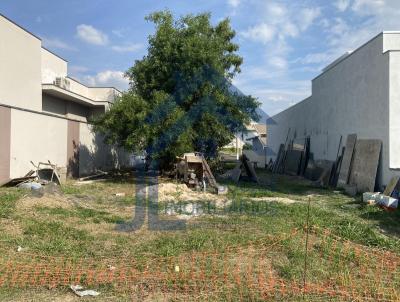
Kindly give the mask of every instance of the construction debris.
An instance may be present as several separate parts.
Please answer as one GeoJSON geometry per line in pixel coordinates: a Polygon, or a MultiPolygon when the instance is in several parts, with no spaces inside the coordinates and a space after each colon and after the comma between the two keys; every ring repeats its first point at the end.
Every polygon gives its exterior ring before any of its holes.
{"type": "Polygon", "coordinates": [[[208,186],[214,190],[218,194],[227,194],[227,188],[219,185],[218,184],[207,162],[202,153],[195,152],[193,153],[185,153],[182,158],[178,158],[179,162],[176,164],[175,173],[177,179],[181,180],[185,183],[190,187],[194,188],[199,191],[201,190],[206,191],[208,186]]]}
{"type": "Polygon", "coordinates": [[[380,140],[366,139],[361,139],[356,142],[349,181],[349,185],[356,185],[358,193],[369,192],[373,191],[375,188],[375,184],[379,160],[381,149],[382,144],[380,140]]]}
{"type": "Polygon", "coordinates": [[[365,192],[364,194],[363,192],[363,202],[370,204],[373,202],[377,205],[390,209],[396,209],[398,206],[398,199],[387,196],[378,192],[373,193],[369,192],[365,192]]]}
{"type": "Polygon", "coordinates": [[[70,288],[77,296],[82,297],[88,296],[92,296],[94,297],[99,295],[100,293],[96,291],[92,290],[83,290],[83,287],[79,285],[71,285],[70,288]]]}
{"type": "Polygon", "coordinates": [[[32,162],[31,161],[32,165],[36,168],[36,175],[38,179],[38,181],[42,184],[46,184],[52,182],[57,183],[55,184],[61,185],[61,181],[57,171],[57,166],[48,161],[48,163],[40,162],[37,166],[32,162]]]}
{"type": "Polygon", "coordinates": [[[2,186],[13,187],[17,186],[21,188],[36,190],[39,190],[43,185],[47,185],[53,183],[60,185],[65,182],[64,177],[60,177],[60,172],[62,176],[65,168],[59,168],[55,165],[49,161],[46,163],[40,162],[36,166],[32,161],[31,163],[35,168],[35,170],[30,170],[24,177],[12,179],[2,185],[2,186]]]}
{"type": "Polygon", "coordinates": [[[18,186],[18,185],[23,183],[32,181],[36,179],[36,176],[27,176],[29,177],[16,178],[12,179],[5,183],[1,185],[3,186],[8,187],[13,187],[18,186]]]}
{"type": "Polygon", "coordinates": [[[344,188],[344,186],[349,182],[351,164],[353,159],[354,150],[357,139],[357,135],[355,134],[352,134],[348,135],[344,152],[339,174],[337,185],[340,188],[344,188]]]}
{"type": "MultiPolygon", "coordinates": [[[[377,172],[382,146],[382,141],[374,139],[357,139],[357,134],[351,134],[347,136],[346,146],[342,147],[342,135],[340,137],[335,160],[315,160],[310,148],[310,138],[289,140],[287,135],[285,144],[281,144],[275,161],[272,165],[272,172],[303,176],[315,182],[319,185],[343,188],[350,195],[354,196],[358,193],[369,192],[375,190],[377,172]]],[[[396,177],[388,186],[385,195],[390,197],[394,192],[398,195],[399,190],[395,190],[399,181],[400,177],[396,177]]],[[[288,134],[290,133],[290,128],[288,134]]]]}
{"type": "Polygon", "coordinates": [[[95,174],[80,178],[79,177],[79,181],[86,181],[102,179],[108,176],[108,173],[103,171],[98,170],[95,174]]]}
{"type": "Polygon", "coordinates": [[[42,186],[40,183],[34,182],[25,182],[27,183],[22,183],[18,185],[18,188],[22,189],[31,190],[39,190],[43,187],[42,186]]]}
{"type": "Polygon", "coordinates": [[[391,196],[393,195],[395,191],[398,186],[400,178],[399,176],[394,176],[386,187],[383,193],[383,194],[387,196],[391,196]]]}
{"type": "Polygon", "coordinates": [[[232,180],[233,182],[238,183],[240,179],[244,180],[246,179],[254,182],[259,183],[258,177],[254,168],[254,164],[249,160],[245,154],[243,154],[240,159],[240,161],[236,163],[236,165],[233,169],[228,171],[219,177],[219,178],[232,180]]]}
{"type": "MultiPolygon", "coordinates": [[[[310,159],[312,159],[312,154],[310,151],[310,138],[288,140],[288,136],[287,136],[285,144],[281,144],[278,153],[277,158],[275,162],[272,166],[272,171],[275,173],[284,173],[295,176],[297,175],[304,176],[306,172],[310,159]]],[[[288,134],[289,135],[290,130],[289,128],[288,134]]]]}

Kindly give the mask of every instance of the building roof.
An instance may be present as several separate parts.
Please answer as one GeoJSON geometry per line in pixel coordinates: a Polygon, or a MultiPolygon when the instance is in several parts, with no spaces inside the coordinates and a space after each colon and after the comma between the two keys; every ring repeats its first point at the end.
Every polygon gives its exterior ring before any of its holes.
{"type": "Polygon", "coordinates": [[[265,148],[267,145],[267,137],[263,137],[259,136],[258,138],[265,148]]]}
{"type": "Polygon", "coordinates": [[[265,124],[257,123],[259,124],[254,124],[253,126],[255,130],[256,130],[259,135],[267,134],[267,128],[266,124],[265,124]]]}

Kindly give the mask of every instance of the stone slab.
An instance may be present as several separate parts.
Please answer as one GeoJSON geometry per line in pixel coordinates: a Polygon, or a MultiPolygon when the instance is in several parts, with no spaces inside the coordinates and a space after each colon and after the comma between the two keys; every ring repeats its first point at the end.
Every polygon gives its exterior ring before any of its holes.
{"type": "Polygon", "coordinates": [[[350,134],[347,138],[344,154],[342,160],[340,169],[337,183],[337,187],[342,188],[347,184],[348,184],[350,173],[353,156],[354,152],[354,148],[357,140],[357,135],[355,134],[350,134]]]}
{"type": "Polygon", "coordinates": [[[287,152],[287,156],[285,162],[285,173],[292,175],[297,175],[298,173],[303,151],[297,150],[288,150],[287,152]]]}
{"type": "Polygon", "coordinates": [[[361,193],[374,191],[376,178],[380,155],[382,144],[381,140],[371,139],[361,139],[356,142],[353,158],[353,161],[350,175],[349,184],[357,186],[357,192],[361,193]]]}

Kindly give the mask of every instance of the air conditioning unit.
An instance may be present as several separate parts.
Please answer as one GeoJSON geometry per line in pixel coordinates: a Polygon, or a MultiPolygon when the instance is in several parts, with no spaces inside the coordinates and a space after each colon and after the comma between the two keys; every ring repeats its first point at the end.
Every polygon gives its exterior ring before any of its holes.
{"type": "Polygon", "coordinates": [[[67,79],[63,77],[57,77],[54,82],[55,85],[66,90],[70,90],[70,81],[67,79]]]}

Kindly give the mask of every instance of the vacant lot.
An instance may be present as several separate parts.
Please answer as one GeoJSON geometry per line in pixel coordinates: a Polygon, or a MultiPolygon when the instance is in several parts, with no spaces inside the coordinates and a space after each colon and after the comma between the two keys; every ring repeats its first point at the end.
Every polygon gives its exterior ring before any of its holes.
{"type": "Polygon", "coordinates": [[[117,230],[132,221],[136,205],[134,177],[87,183],[71,182],[59,189],[41,196],[11,188],[0,188],[0,230],[1,234],[0,301],[72,301],[89,299],[76,297],[68,288],[72,281],[101,292],[96,301],[105,301],[110,299],[142,301],[209,300],[301,300],[303,292],[306,301],[324,300],[328,297],[338,300],[394,300],[399,297],[400,272],[397,267],[400,245],[400,215],[396,212],[387,212],[377,207],[363,205],[357,198],[351,198],[338,191],[316,188],[311,182],[293,177],[272,175],[260,170],[261,185],[243,182],[236,185],[228,183],[229,195],[223,196],[193,192],[166,179],[161,179],[159,189],[159,213],[162,220],[181,219],[186,222],[185,230],[171,231],[149,230],[146,220],[142,229],[133,232],[117,230]],[[309,201],[310,203],[308,248],[306,264],[306,226],[309,201]],[[303,288],[304,276],[310,290],[303,288]],[[115,196],[122,192],[126,196],[115,196]]]}

